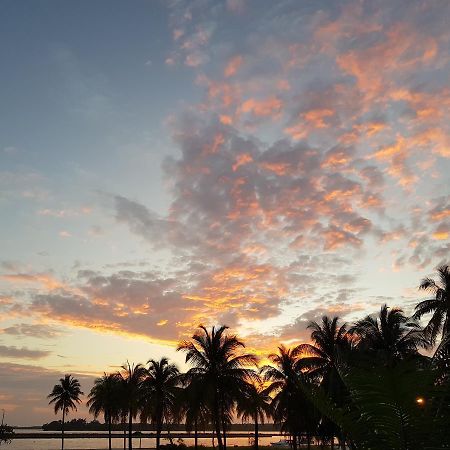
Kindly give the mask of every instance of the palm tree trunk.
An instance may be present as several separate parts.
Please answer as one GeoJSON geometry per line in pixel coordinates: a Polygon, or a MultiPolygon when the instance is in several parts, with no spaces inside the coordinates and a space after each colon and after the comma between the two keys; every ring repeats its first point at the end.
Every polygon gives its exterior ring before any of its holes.
{"type": "Polygon", "coordinates": [[[214,424],[218,442],[219,450],[223,450],[223,446],[220,428],[220,419],[219,404],[218,399],[216,393],[214,400],[214,424]]]}
{"type": "Polygon", "coordinates": [[[255,418],[255,443],[254,441],[255,450],[258,450],[259,447],[258,442],[258,435],[259,431],[258,420],[258,416],[256,413],[255,418]]]}
{"type": "Polygon", "coordinates": [[[62,423],[62,435],[61,433],[62,439],[62,444],[61,449],[64,450],[64,432],[65,416],[65,406],[63,406],[63,410],[62,423]]]}
{"type": "Polygon", "coordinates": [[[123,423],[124,427],[123,433],[124,431],[123,438],[123,450],[126,450],[126,422],[124,419],[123,423]]]}
{"type": "Polygon", "coordinates": [[[197,450],[198,450],[198,429],[197,416],[194,421],[194,449],[197,450]]]}
{"type": "MultiPolygon", "coordinates": [[[[215,431],[217,439],[219,450],[223,450],[223,446],[221,433],[220,426],[220,421],[219,417],[217,417],[216,416],[215,423],[215,431]]],[[[217,415],[218,416],[218,413],[217,415]]]]}
{"type": "Polygon", "coordinates": [[[108,430],[109,446],[109,450],[113,449],[112,448],[112,443],[111,439],[112,435],[111,424],[111,414],[108,414],[108,430]]]}
{"type": "Polygon", "coordinates": [[[128,431],[129,449],[130,450],[132,450],[132,425],[133,421],[132,414],[132,410],[130,407],[129,416],[128,431]]]}
{"type": "Polygon", "coordinates": [[[297,437],[295,433],[292,435],[293,443],[293,450],[297,450],[297,437]]]}
{"type": "Polygon", "coordinates": [[[162,428],[162,421],[160,417],[158,417],[157,422],[156,439],[156,449],[159,450],[160,446],[160,440],[162,428]]]}
{"type": "Polygon", "coordinates": [[[223,442],[223,450],[225,450],[227,449],[226,436],[226,425],[224,417],[224,415],[222,415],[222,424],[223,442]]]}

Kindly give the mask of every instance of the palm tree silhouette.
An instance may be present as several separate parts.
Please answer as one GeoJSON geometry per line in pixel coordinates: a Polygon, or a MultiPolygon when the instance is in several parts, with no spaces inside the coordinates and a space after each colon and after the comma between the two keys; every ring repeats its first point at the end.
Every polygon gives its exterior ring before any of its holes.
{"type": "Polygon", "coordinates": [[[302,344],[298,346],[298,351],[304,353],[302,360],[303,364],[307,364],[311,373],[318,376],[322,379],[327,379],[331,371],[336,369],[336,360],[340,357],[340,353],[348,349],[351,343],[351,337],[348,332],[346,323],[339,326],[339,318],[335,317],[332,319],[323,315],[321,324],[311,321],[307,328],[312,330],[311,337],[313,344],[302,344]]]}
{"type": "MultiPolygon", "coordinates": [[[[312,329],[311,338],[314,344],[302,344],[297,347],[303,354],[301,360],[301,365],[308,370],[308,375],[316,379],[327,394],[333,401],[337,405],[341,406],[347,393],[347,390],[339,372],[339,363],[348,353],[352,347],[352,338],[348,331],[345,323],[339,326],[339,318],[334,316],[333,320],[326,316],[323,316],[321,324],[313,321],[308,325],[308,329],[312,329]]],[[[339,430],[330,423],[324,416],[321,420],[321,430],[325,431],[328,436],[331,434],[337,434],[340,441],[343,437],[339,435],[339,430]]],[[[333,437],[331,437],[333,446],[333,437]]]]}
{"type": "Polygon", "coordinates": [[[194,446],[195,450],[198,450],[198,433],[199,427],[205,428],[209,421],[208,399],[200,377],[194,376],[188,376],[188,374],[182,374],[181,377],[184,388],[180,391],[177,399],[178,405],[177,409],[180,417],[184,417],[187,432],[194,431],[194,446]]]}
{"type": "Polygon", "coordinates": [[[142,400],[142,383],[146,376],[147,372],[145,368],[142,364],[132,365],[127,361],[126,363],[122,365],[122,372],[119,372],[119,376],[121,380],[123,390],[122,392],[125,402],[125,406],[128,416],[128,434],[129,450],[132,450],[132,431],[133,419],[136,418],[140,408],[142,400]]]}
{"type": "Polygon", "coordinates": [[[235,335],[224,334],[228,327],[224,326],[217,328],[213,326],[210,333],[203,325],[193,335],[191,341],[184,341],[179,344],[177,350],[186,352],[186,362],[193,365],[188,372],[188,376],[198,377],[210,400],[209,405],[220,450],[224,449],[226,444],[223,439],[230,405],[230,397],[244,391],[246,381],[254,376],[254,372],[247,367],[258,364],[255,355],[238,353],[238,349],[246,347],[235,335]]]}
{"type": "Polygon", "coordinates": [[[143,400],[141,417],[145,422],[149,417],[153,423],[156,424],[156,448],[160,449],[160,439],[164,420],[168,421],[174,414],[174,409],[180,382],[179,371],[176,365],[170,364],[167,358],[163,357],[159,362],[152,359],[148,361],[149,366],[147,372],[146,377],[142,384],[142,392],[143,400]]]}
{"type": "Polygon", "coordinates": [[[409,357],[418,355],[418,347],[425,344],[419,324],[414,319],[410,319],[404,315],[402,310],[398,308],[390,308],[386,305],[382,305],[378,317],[374,317],[369,315],[355,323],[349,331],[358,337],[357,348],[365,352],[370,356],[376,356],[383,359],[386,364],[394,364],[395,362],[409,357]]]}
{"type": "Polygon", "coordinates": [[[105,422],[108,424],[108,428],[109,450],[112,448],[111,437],[111,427],[113,420],[118,419],[120,415],[119,406],[119,379],[117,374],[105,374],[101,378],[96,378],[94,385],[89,394],[87,404],[89,411],[96,418],[103,412],[105,422]]]}
{"type": "Polygon", "coordinates": [[[268,393],[267,389],[264,389],[262,383],[258,382],[259,383],[248,383],[246,389],[238,400],[237,405],[237,413],[238,417],[241,417],[243,422],[246,421],[253,420],[255,428],[254,446],[255,450],[258,450],[259,446],[258,438],[259,432],[259,423],[264,424],[266,418],[270,417],[271,413],[271,398],[268,393]]]}
{"type": "Polygon", "coordinates": [[[50,399],[49,404],[54,404],[54,410],[56,415],[61,409],[62,413],[62,440],[61,449],[64,450],[64,431],[65,417],[69,412],[71,410],[77,410],[76,404],[81,402],[80,396],[83,395],[79,381],[74,378],[70,374],[66,374],[65,377],[60,379],[58,384],[54,385],[52,392],[46,397],[50,399]]]}
{"type": "Polygon", "coordinates": [[[418,288],[433,294],[432,298],[420,302],[415,308],[414,319],[418,319],[427,314],[432,313],[433,315],[424,329],[424,335],[429,339],[431,344],[434,345],[440,333],[443,340],[450,335],[450,267],[447,265],[443,265],[437,268],[437,272],[439,279],[439,283],[431,278],[424,278],[418,288]]]}
{"type": "Polygon", "coordinates": [[[313,406],[305,396],[301,388],[302,384],[309,384],[305,374],[302,373],[302,362],[300,358],[302,350],[299,346],[289,349],[282,345],[278,347],[278,354],[272,354],[268,356],[273,365],[265,365],[261,370],[264,382],[268,383],[267,392],[273,396],[271,405],[274,421],[282,425],[282,430],[292,435],[294,450],[296,450],[299,436],[302,431],[306,432],[308,440],[308,449],[310,446],[310,436],[314,425],[313,422],[315,411],[313,406]]]}

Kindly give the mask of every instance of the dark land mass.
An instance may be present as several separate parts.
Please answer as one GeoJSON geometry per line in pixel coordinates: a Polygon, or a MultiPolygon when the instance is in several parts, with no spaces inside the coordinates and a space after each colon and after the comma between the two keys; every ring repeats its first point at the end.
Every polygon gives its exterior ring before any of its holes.
{"type": "MultiPolygon", "coordinates": [[[[73,420],[65,423],[64,428],[65,431],[108,431],[108,426],[95,420],[88,422],[84,419],[73,419],[73,420]]],[[[230,431],[235,432],[254,432],[254,424],[247,424],[237,423],[235,424],[231,424],[230,431]]],[[[28,427],[26,428],[41,429],[45,431],[61,431],[61,421],[52,421],[52,422],[44,424],[40,427],[28,427]]],[[[132,428],[136,431],[156,431],[156,425],[145,423],[135,423],[132,428]]],[[[275,432],[277,435],[280,431],[280,427],[271,423],[259,425],[259,430],[262,432],[275,432]]],[[[177,432],[186,432],[185,424],[170,424],[170,433],[177,432]]],[[[112,424],[112,431],[123,431],[124,425],[122,424],[112,424]]],[[[213,430],[213,425],[208,425],[201,431],[208,432],[213,430]]],[[[16,429],[20,429],[20,427],[16,427],[16,429]]]]}

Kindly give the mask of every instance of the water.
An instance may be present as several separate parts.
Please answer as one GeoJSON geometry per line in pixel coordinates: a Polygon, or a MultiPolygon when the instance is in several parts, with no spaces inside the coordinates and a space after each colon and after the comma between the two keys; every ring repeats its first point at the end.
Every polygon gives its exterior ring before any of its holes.
{"type": "MultiPolygon", "coordinates": [[[[15,439],[9,444],[4,444],[0,446],[0,450],[57,450],[61,448],[61,439],[56,438],[42,439],[15,439]]],[[[65,450],[103,450],[108,449],[108,439],[103,437],[101,438],[69,438],[65,437],[64,444],[65,450]]],[[[227,446],[231,447],[235,446],[250,446],[253,434],[249,433],[248,437],[233,437],[231,432],[227,437],[227,446]]],[[[137,450],[138,448],[147,449],[156,447],[156,438],[142,438],[140,443],[139,436],[133,439],[133,448],[137,450]]],[[[112,445],[113,449],[123,449],[123,433],[117,432],[113,432],[112,445]]],[[[270,445],[270,442],[277,442],[282,438],[278,435],[274,434],[273,436],[260,436],[259,441],[260,445],[270,445]]],[[[198,438],[199,445],[212,446],[212,438],[198,438]]],[[[183,442],[189,446],[194,446],[194,439],[192,434],[192,437],[183,438],[183,442]]],[[[32,432],[46,435],[46,431],[36,430],[27,430],[23,429],[15,432],[32,432]]],[[[162,439],[162,445],[170,442],[166,439],[162,439]]],[[[178,438],[174,438],[175,444],[178,438]]],[[[66,432],[75,434],[77,432],[66,432]]]]}

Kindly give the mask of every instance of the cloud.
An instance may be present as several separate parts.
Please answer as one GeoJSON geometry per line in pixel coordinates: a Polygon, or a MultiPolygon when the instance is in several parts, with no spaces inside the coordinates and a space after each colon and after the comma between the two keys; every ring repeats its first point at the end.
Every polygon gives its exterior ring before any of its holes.
{"type": "Polygon", "coordinates": [[[11,283],[37,284],[42,286],[49,290],[56,290],[64,287],[64,284],[52,275],[47,273],[10,273],[6,274],[0,275],[0,279],[6,280],[11,283]]]}
{"type": "Polygon", "coordinates": [[[35,324],[19,323],[6,328],[0,329],[0,333],[14,336],[23,337],[30,337],[42,339],[51,339],[60,336],[63,332],[61,329],[54,326],[43,324],[35,324]]]}
{"type": "MultiPolygon", "coordinates": [[[[2,401],[2,406],[6,411],[5,417],[9,425],[41,425],[52,420],[58,420],[48,402],[47,396],[51,391],[54,385],[58,383],[60,378],[64,377],[64,372],[57,370],[32,365],[3,362],[0,366],[0,377],[2,381],[0,388],[0,398],[2,401]]],[[[71,374],[80,381],[82,390],[86,393],[88,393],[93,384],[94,376],[75,372],[71,374]]],[[[83,402],[78,408],[78,412],[72,412],[70,417],[88,417],[88,412],[83,402]]]]}
{"type": "Polygon", "coordinates": [[[224,76],[228,78],[236,74],[236,73],[242,64],[243,60],[242,56],[238,55],[229,60],[224,70],[224,76]]]}
{"type": "Polygon", "coordinates": [[[43,358],[49,355],[51,352],[39,350],[34,350],[23,347],[19,348],[14,346],[10,346],[0,345],[0,357],[6,358],[21,359],[30,359],[34,360],[43,358]]]}
{"type": "MultiPolygon", "coordinates": [[[[357,295],[373,266],[425,268],[446,257],[448,246],[448,166],[450,94],[447,87],[448,57],[447,5],[435,9],[417,1],[405,8],[385,3],[376,7],[358,2],[341,3],[329,9],[296,2],[268,3],[265,8],[252,7],[252,3],[198,1],[169,3],[169,26],[173,41],[165,62],[175,67],[185,63],[193,73],[199,101],[180,109],[167,123],[176,151],[164,160],[162,171],[171,201],[165,214],[152,212],[151,199],[117,193],[109,195],[114,218],[152,252],[162,252],[164,262],[158,270],[117,263],[96,271],[83,270],[63,283],[50,273],[8,269],[2,280],[30,287],[31,309],[37,316],[110,332],[137,334],[170,344],[207,317],[210,324],[224,321],[242,330],[253,329],[248,338],[258,344],[257,328],[272,324],[272,344],[278,334],[287,340],[305,336],[306,321],[326,313],[347,315],[352,302],[362,309],[367,306],[357,295]],[[240,28],[239,36],[228,32],[230,25],[240,28]]],[[[41,216],[68,217],[69,209],[41,209],[41,216]]],[[[2,308],[9,310],[13,305],[6,299],[2,308]]]]}
{"type": "Polygon", "coordinates": [[[255,116],[260,117],[269,116],[273,117],[277,117],[282,107],[282,103],[281,100],[274,96],[261,100],[252,98],[244,101],[239,110],[243,113],[249,113],[255,116]]]}
{"type": "Polygon", "coordinates": [[[41,216],[46,216],[58,218],[75,217],[81,215],[91,214],[92,210],[91,207],[84,206],[77,209],[54,209],[46,208],[38,210],[37,214],[41,216]]]}

